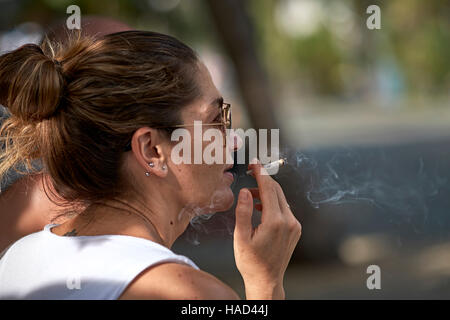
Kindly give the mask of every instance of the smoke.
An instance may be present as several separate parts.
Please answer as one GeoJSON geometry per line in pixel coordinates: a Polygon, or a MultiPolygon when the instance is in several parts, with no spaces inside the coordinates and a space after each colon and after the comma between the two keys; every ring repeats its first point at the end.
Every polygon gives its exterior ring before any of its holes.
{"type": "MultiPolygon", "coordinates": [[[[217,228],[206,224],[215,214],[217,212],[224,211],[220,208],[224,208],[224,204],[227,204],[231,199],[225,190],[220,189],[214,191],[211,197],[208,205],[201,207],[197,205],[188,205],[184,207],[178,215],[179,222],[185,215],[189,216],[189,222],[190,228],[187,233],[186,236],[187,241],[194,245],[200,245],[199,234],[208,234],[212,232],[223,231],[225,226],[227,234],[231,235],[234,227],[234,223],[230,221],[230,217],[219,213],[215,219],[216,221],[221,217],[227,220],[217,228]]],[[[233,188],[236,182],[235,180],[230,187],[233,188]]],[[[234,173],[233,173],[236,178],[238,176],[234,173]]]]}
{"type": "Polygon", "coordinates": [[[425,160],[423,156],[409,157],[398,152],[392,153],[388,150],[379,148],[374,150],[342,148],[343,149],[326,153],[309,153],[297,151],[287,153],[288,161],[294,168],[299,176],[297,186],[301,186],[305,193],[305,197],[313,208],[317,209],[323,206],[339,205],[349,203],[366,203],[384,211],[404,215],[429,214],[429,209],[427,203],[432,197],[436,196],[449,179],[440,172],[440,159],[429,159],[425,160]]]}
{"type": "MultiPolygon", "coordinates": [[[[298,203],[301,197],[310,209],[308,211],[320,213],[320,209],[332,210],[342,205],[353,204],[358,206],[347,206],[345,210],[352,210],[371,207],[376,214],[406,217],[407,219],[420,217],[424,221],[436,210],[443,211],[441,203],[444,197],[443,191],[447,189],[450,170],[447,157],[433,151],[425,150],[418,146],[394,147],[350,148],[346,147],[323,150],[301,150],[285,149],[280,151],[280,158],[286,158],[287,162],[274,177],[281,185],[292,208],[292,203],[298,203]]],[[[191,221],[191,229],[188,235],[189,242],[199,245],[198,234],[232,234],[234,229],[234,207],[230,211],[206,215],[196,215],[191,221]]],[[[232,186],[236,195],[242,187],[250,187],[254,179],[244,175],[248,166],[242,165],[235,172],[235,181],[232,186]]],[[[298,212],[305,208],[294,208],[293,212],[298,212]]]]}

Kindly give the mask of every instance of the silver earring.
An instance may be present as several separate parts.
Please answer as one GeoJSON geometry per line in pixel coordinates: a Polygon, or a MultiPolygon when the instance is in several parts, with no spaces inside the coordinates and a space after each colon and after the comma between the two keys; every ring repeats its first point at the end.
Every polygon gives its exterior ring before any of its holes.
{"type": "Polygon", "coordinates": [[[145,172],[145,174],[147,177],[151,175],[150,174],[149,172],[145,172]]]}
{"type": "Polygon", "coordinates": [[[152,162],[148,163],[148,164],[152,169],[154,167],[154,163],[152,162]]]}
{"type": "Polygon", "coordinates": [[[167,168],[166,164],[165,166],[164,164],[162,167],[163,170],[166,170],[167,168]]]}

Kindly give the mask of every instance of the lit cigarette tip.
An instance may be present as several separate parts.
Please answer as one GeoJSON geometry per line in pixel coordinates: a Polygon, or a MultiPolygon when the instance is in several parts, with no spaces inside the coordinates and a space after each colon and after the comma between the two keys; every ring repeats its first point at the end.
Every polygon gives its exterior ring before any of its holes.
{"type": "MultiPolygon", "coordinates": [[[[281,159],[271,162],[262,166],[266,169],[267,169],[278,166],[279,168],[287,163],[287,159],[285,158],[281,158],[281,159]]],[[[254,172],[253,171],[251,168],[250,170],[246,171],[246,174],[249,175],[254,172]]]]}

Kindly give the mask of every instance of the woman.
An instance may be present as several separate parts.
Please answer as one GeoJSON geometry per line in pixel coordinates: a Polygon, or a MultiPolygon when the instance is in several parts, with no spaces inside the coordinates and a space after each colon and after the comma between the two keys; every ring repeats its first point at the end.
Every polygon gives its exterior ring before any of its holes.
{"type": "MultiPolygon", "coordinates": [[[[226,126],[222,111],[226,107],[206,68],[191,49],[172,37],[152,32],[127,31],[107,35],[100,39],[79,38],[62,47],[26,45],[0,58],[0,102],[8,108],[12,115],[4,124],[0,132],[7,145],[0,167],[0,176],[17,162],[41,158],[44,170],[51,179],[50,195],[56,201],[80,204],[87,209],[61,225],[48,225],[41,231],[20,239],[7,250],[0,262],[0,298],[80,299],[236,299],[238,295],[220,280],[201,270],[189,258],[173,253],[170,248],[176,239],[183,233],[193,216],[229,209],[233,205],[232,178],[225,171],[231,167],[226,164],[176,164],[170,156],[176,142],[170,140],[172,131],[180,126],[191,132],[191,146],[194,146],[193,122],[198,120],[224,131],[226,126]]],[[[301,232],[300,224],[289,209],[281,187],[269,176],[262,174],[260,164],[251,164],[259,188],[240,190],[237,209],[234,242],[236,265],[244,280],[247,299],[284,299],[283,279],[286,268],[301,232]],[[262,210],[262,223],[254,230],[251,221],[254,197],[260,199],[257,209],[262,210]]],[[[232,151],[223,140],[223,156],[232,151]]]]}

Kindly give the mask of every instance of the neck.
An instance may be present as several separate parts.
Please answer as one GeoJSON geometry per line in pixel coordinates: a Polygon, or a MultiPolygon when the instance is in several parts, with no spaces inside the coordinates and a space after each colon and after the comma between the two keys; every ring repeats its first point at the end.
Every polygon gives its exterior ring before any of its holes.
{"type": "Polygon", "coordinates": [[[191,215],[190,210],[168,199],[164,202],[158,201],[158,197],[153,192],[151,205],[140,201],[112,200],[92,205],[85,210],[78,218],[76,224],[81,233],[90,235],[111,234],[117,234],[126,235],[144,238],[158,243],[168,248],[171,248],[176,239],[184,232],[190,220],[191,215]]]}

